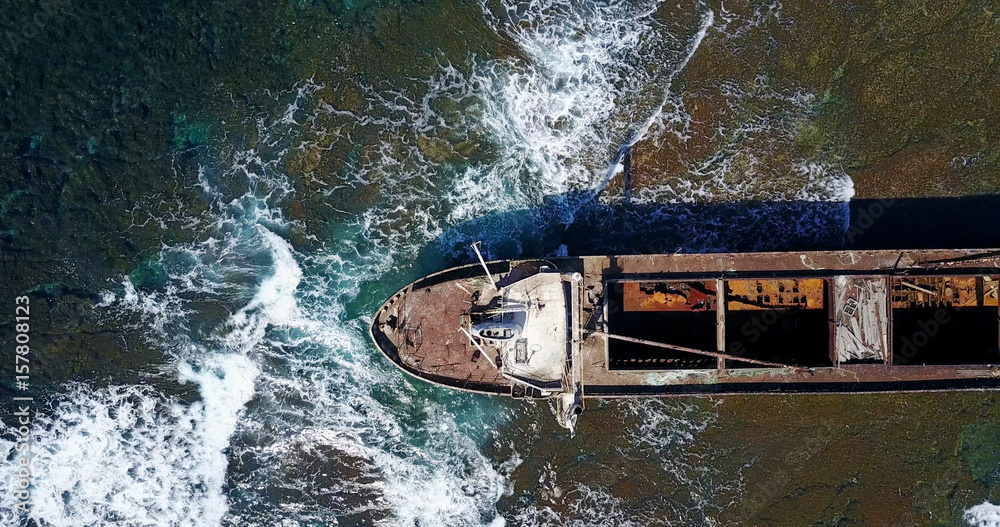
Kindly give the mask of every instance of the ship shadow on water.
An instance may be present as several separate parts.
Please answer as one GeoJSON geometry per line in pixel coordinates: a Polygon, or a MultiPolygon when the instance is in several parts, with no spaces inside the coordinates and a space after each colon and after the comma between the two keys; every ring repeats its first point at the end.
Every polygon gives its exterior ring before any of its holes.
{"type": "Polygon", "coordinates": [[[419,260],[423,271],[429,272],[476,260],[468,245],[481,240],[486,258],[494,259],[543,257],[559,255],[785,251],[866,249],[1000,248],[1000,195],[941,198],[864,199],[847,202],[801,201],[753,201],[662,204],[602,203],[587,192],[548,196],[540,206],[488,215],[449,228],[424,249],[419,260]]]}
{"type": "Polygon", "coordinates": [[[430,261],[445,261],[452,265],[476,259],[467,245],[480,240],[487,256],[493,259],[544,257],[564,252],[569,255],[674,253],[818,249],[841,244],[849,219],[847,203],[790,201],[774,202],[747,201],[737,202],[652,204],[620,203],[602,203],[586,192],[547,196],[540,206],[489,215],[460,224],[446,231],[425,249],[430,261]]]}
{"type": "Polygon", "coordinates": [[[850,201],[850,222],[844,234],[845,247],[859,249],[965,249],[1000,248],[1000,195],[977,195],[959,197],[876,199],[854,200],[850,201]]]}

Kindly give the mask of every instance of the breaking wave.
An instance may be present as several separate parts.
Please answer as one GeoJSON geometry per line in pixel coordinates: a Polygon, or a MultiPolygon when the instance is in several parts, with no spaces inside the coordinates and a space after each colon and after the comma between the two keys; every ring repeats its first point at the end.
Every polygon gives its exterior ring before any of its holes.
{"type": "MultiPolygon", "coordinates": [[[[144,386],[115,386],[94,391],[82,386],[70,388],[53,414],[40,416],[34,424],[32,516],[38,524],[55,526],[124,525],[219,525],[228,510],[228,499],[223,490],[228,462],[225,452],[243,406],[251,398],[258,367],[243,356],[216,355],[196,370],[189,364],[179,364],[179,381],[193,383],[202,395],[202,400],[187,405],[144,386]]],[[[4,525],[16,525],[12,503],[4,503],[4,525]]]]}
{"type": "Polygon", "coordinates": [[[1000,506],[995,505],[985,500],[983,503],[969,508],[964,512],[963,519],[967,522],[970,527],[1000,527],[1000,506]]]}
{"type": "MultiPolygon", "coordinates": [[[[209,163],[196,175],[213,208],[190,221],[199,236],[196,242],[164,247],[151,263],[156,281],[125,277],[118,288],[105,292],[100,307],[108,316],[146,330],[147,344],[162,349],[172,365],[164,375],[194,386],[193,401],[145,386],[73,387],[58,397],[51,412],[36,421],[32,518],[41,525],[272,525],[344,518],[375,524],[491,524],[496,517],[495,504],[504,487],[502,478],[478,450],[476,436],[499,415],[489,402],[458,417],[469,397],[450,398],[441,404],[380,361],[368,345],[363,313],[347,314],[345,304],[358,290],[361,279],[377,277],[381,260],[322,249],[307,255],[293,249],[287,238],[299,225],[285,217],[279,206],[292,191],[292,183],[269,158],[287,153],[283,147],[270,152],[239,150],[232,165],[218,170],[209,163]]],[[[266,124],[264,141],[282,142],[282,128],[298,110],[290,109],[280,121],[266,124]]],[[[309,93],[300,89],[289,107],[298,106],[309,93]]]]}

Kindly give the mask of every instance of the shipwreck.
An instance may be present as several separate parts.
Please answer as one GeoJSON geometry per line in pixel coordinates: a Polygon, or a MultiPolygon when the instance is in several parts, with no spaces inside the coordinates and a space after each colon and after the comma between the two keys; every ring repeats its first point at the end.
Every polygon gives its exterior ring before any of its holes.
{"type": "Polygon", "coordinates": [[[377,311],[370,327],[371,337],[384,355],[407,374],[450,388],[520,398],[556,398],[560,423],[572,429],[588,398],[688,395],[694,394],[863,392],[1000,389],[1000,312],[998,308],[1000,250],[952,250],[948,249],[593,256],[494,261],[455,267],[421,278],[393,294],[377,311]]]}

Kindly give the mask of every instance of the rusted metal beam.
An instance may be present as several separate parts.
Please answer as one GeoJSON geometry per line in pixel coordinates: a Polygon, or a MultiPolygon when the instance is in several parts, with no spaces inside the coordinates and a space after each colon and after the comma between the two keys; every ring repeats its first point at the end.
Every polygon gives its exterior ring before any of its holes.
{"type": "MultiPolygon", "coordinates": [[[[727,299],[725,281],[721,279],[716,279],[716,313],[717,333],[716,335],[717,353],[724,354],[726,350],[726,297],[727,299]]],[[[720,371],[725,369],[725,357],[719,357],[717,365],[720,371]]]]}
{"type": "Polygon", "coordinates": [[[808,371],[808,368],[786,364],[741,357],[725,353],[713,352],[662,343],[654,341],[603,332],[597,332],[609,338],[619,340],[677,351],[688,353],[738,361],[770,367],[785,368],[792,369],[798,371],[808,371]]]}
{"type": "Polygon", "coordinates": [[[917,285],[906,281],[901,280],[900,282],[903,286],[932,295],[938,294],[934,291],[917,285]]]}
{"type": "Polygon", "coordinates": [[[459,329],[467,336],[469,340],[480,352],[483,357],[496,369],[500,372],[500,369],[485,350],[476,342],[472,334],[463,327],[460,326],[459,329]]]}
{"type": "Polygon", "coordinates": [[[1000,251],[994,251],[996,250],[977,254],[973,254],[955,257],[932,260],[927,260],[922,262],[918,262],[916,266],[921,266],[936,265],[954,263],[963,263],[992,258],[1000,257],[1000,251]]]}

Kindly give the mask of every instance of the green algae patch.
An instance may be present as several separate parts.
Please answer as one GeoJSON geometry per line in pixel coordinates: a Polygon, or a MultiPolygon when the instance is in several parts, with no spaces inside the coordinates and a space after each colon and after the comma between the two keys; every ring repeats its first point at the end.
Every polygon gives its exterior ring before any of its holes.
{"type": "Polygon", "coordinates": [[[25,193],[23,190],[16,190],[9,193],[2,198],[0,198],[0,216],[7,214],[8,210],[13,202],[20,196],[25,193]]]}
{"type": "Polygon", "coordinates": [[[165,285],[167,282],[167,275],[157,255],[146,259],[132,272],[128,276],[130,281],[137,287],[143,287],[150,288],[165,285]]]}
{"type": "Polygon", "coordinates": [[[968,467],[976,481],[987,486],[994,486],[1000,479],[1000,450],[996,449],[1000,442],[1000,423],[983,423],[968,425],[962,429],[956,450],[956,454],[961,457],[968,467]]]}
{"type": "Polygon", "coordinates": [[[207,122],[199,121],[188,122],[187,117],[183,114],[175,114],[172,119],[174,130],[172,144],[175,148],[184,149],[207,145],[210,139],[211,124],[207,122]]]}
{"type": "Polygon", "coordinates": [[[427,137],[420,134],[417,138],[417,144],[420,150],[427,158],[436,163],[442,163],[446,162],[454,157],[456,153],[451,144],[442,139],[434,137],[427,137]]]}

